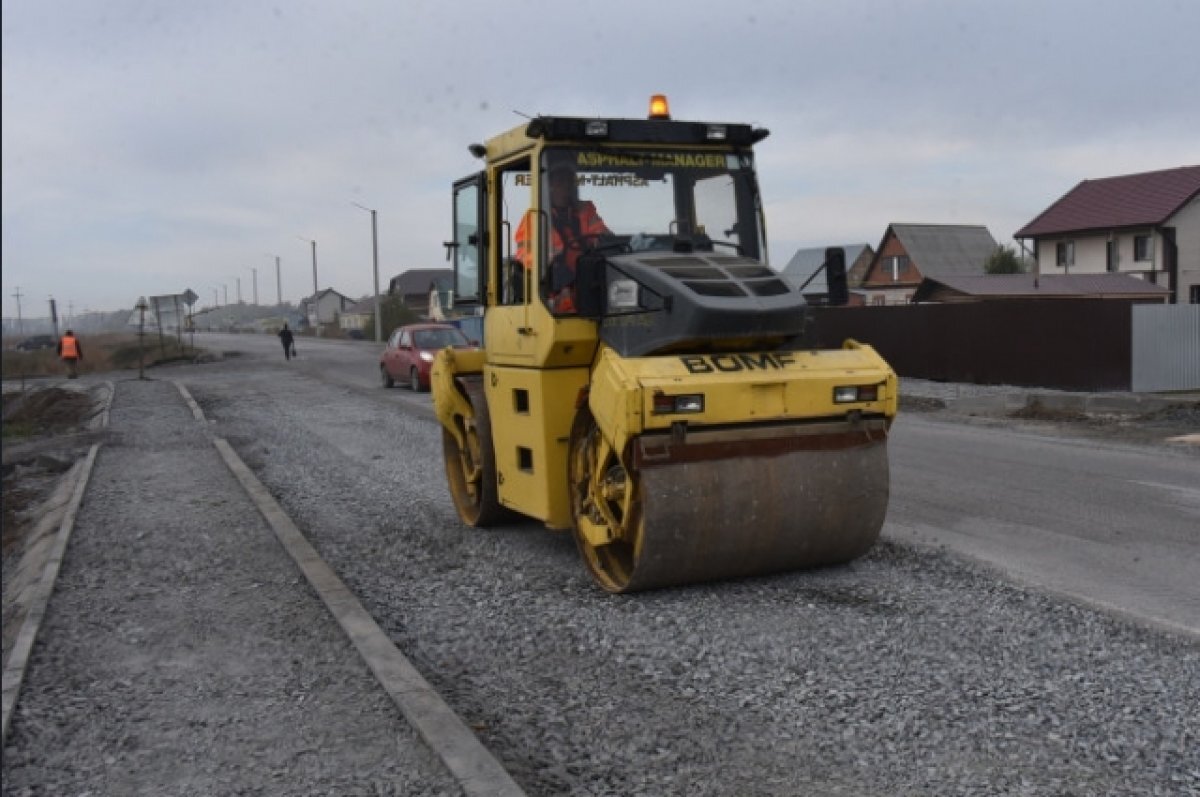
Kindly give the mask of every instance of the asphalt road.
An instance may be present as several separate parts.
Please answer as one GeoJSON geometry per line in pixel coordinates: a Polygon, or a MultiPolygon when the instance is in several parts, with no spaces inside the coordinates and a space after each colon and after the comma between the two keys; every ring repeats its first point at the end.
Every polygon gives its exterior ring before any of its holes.
{"type": "MultiPolygon", "coordinates": [[[[1200,458],[1190,451],[1054,435],[1052,427],[1038,434],[1018,429],[957,423],[945,416],[902,414],[894,426],[889,448],[892,477],[892,495],[884,536],[940,546],[994,566],[1005,575],[1158,626],[1200,635],[1200,590],[1194,579],[1200,565],[1200,458]]],[[[197,346],[278,358],[278,364],[329,384],[378,392],[382,398],[432,418],[429,395],[401,389],[383,390],[378,381],[378,357],[382,343],[299,338],[299,358],[286,364],[278,341],[269,336],[204,334],[196,337],[197,346]]]]}

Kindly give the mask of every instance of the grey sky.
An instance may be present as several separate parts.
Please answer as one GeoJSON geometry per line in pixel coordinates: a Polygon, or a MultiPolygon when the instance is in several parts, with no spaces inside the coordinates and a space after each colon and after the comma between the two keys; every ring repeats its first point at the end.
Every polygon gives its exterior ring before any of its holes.
{"type": "Polygon", "coordinates": [[[668,93],[675,118],[754,122],[773,131],[757,150],[773,263],[780,269],[797,247],[864,241],[876,246],[888,222],[984,223],[1001,242],[1081,179],[1200,163],[1200,1],[1182,0],[1024,2],[745,0],[731,7],[670,0],[615,0],[594,4],[513,0],[506,4],[412,0],[381,2],[3,0],[3,315],[15,315],[14,289],[21,287],[25,315],[45,314],[45,297],[93,310],[128,308],[138,296],[193,289],[210,305],[214,287],[251,299],[251,268],[257,268],[260,301],[275,300],[274,254],[282,257],[283,299],[293,302],[313,291],[309,237],[318,241],[319,284],[358,298],[371,292],[370,217],[351,202],[379,210],[381,281],[408,268],[443,266],[451,181],[478,168],[466,146],[518,124],[522,112],[643,117],[650,93],[668,93]]]}

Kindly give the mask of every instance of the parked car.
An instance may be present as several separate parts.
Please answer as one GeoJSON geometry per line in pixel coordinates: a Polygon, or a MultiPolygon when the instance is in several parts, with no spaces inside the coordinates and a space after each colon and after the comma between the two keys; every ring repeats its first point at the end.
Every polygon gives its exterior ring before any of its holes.
{"type": "Polygon", "coordinates": [[[23,340],[17,344],[15,348],[20,351],[32,351],[49,348],[54,349],[57,345],[57,341],[53,335],[34,335],[23,340]]]}
{"type": "Polygon", "coordinates": [[[468,339],[457,327],[448,324],[424,323],[398,327],[390,337],[380,359],[380,374],[383,387],[390,388],[397,382],[405,382],[414,392],[429,390],[431,364],[437,351],[449,346],[461,349],[475,348],[476,344],[468,339]]]}

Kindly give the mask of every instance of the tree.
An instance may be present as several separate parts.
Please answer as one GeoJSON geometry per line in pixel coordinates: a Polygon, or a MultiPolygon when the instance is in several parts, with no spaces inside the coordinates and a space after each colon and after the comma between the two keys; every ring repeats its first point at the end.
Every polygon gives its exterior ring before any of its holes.
{"type": "Polygon", "coordinates": [[[1016,274],[1025,273],[1024,265],[1011,246],[999,246],[985,262],[985,273],[990,275],[1007,274],[1016,274]]]}
{"type": "MultiPolygon", "coordinates": [[[[382,322],[380,327],[385,340],[396,327],[408,324],[415,323],[420,320],[417,315],[405,305],[400,296],[396,295],[381,297],[380,310],[382,322]]],[[[374,320],[373,315],[369,320],[367,328],[374,334],[374,320]]]]}

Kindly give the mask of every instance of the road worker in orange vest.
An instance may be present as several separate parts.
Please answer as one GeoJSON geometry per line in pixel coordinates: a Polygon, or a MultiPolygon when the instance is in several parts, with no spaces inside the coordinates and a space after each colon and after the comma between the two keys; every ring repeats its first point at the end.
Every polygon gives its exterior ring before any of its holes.
{"type": "Polygon", "coordinates": [[[67,329],[57,345],[57,353],[66,365],[69,378],[78,378],[78,362],[83,358],[81,344],[71,329],[67,329]]]}
{"type": "MultiPolygon", "coordinates": [[[[549,237],[550,247],[548,259],[551,277],[550,308],[554,313],[571,313],[575,311],[574,296],[575,269],[580,255],[589,248],[596,246],[601,236],[611,234],[592,202],[579,200],[577,171],[573,163],[563,160],[552,164],[549,170],[550,220],[551,228],[549,237]]],[[[529,270],[534,268],[531,243],[532,231],[532,211],[525,214],[515,234],[516,256],[529,270]]]]}

